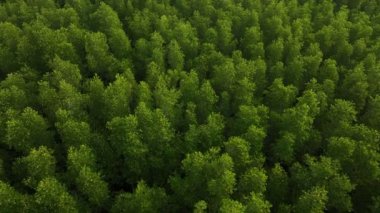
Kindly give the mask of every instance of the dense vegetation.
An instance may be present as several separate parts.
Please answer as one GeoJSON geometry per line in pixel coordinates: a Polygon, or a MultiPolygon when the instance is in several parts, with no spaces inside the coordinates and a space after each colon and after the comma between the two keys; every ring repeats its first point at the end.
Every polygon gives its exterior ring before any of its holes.
{"type": "Polygon", "coordinates": [[[374,0],[157,0],[0,0],[0,212],[161,212],[250,212],[254,213],[281,212],[380,212],[380,1],[374,0]]]}

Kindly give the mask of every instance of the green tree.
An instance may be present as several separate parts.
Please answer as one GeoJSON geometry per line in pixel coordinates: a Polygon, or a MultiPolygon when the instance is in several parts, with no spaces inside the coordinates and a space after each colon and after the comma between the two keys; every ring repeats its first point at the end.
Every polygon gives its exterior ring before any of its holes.
{"type": "Polygon", "coordinates": [[[130,106],[132,99],[132,90],[135,84],[134,79],[130,79],[128,75],[124,74],[125,75],[116,75],[115,81],[111,83],[105,88],[104,93],[105,108],[106,112],[106,116],[108,120],[112,119],[113,117],[129,115],[130,111],[130,106]]]}
{"type": "Polygon", "coordinates": [[[53,61],[56,56],[60,57],[63,60],[70,61],[71,63],[78,64],[79,60],[79,56],[77,54],[73,44],[69,42],[67,36],[64,31],[60,30],[53,30],[49,28],[40,22],[37,21],[31,24],[26,24],[24,27],[24,37],[18,42],[17,51],[18,59],[23,62],[27,65],[35,69],[40,70],[46,72],[48,69],[49,62],[53,61]]]}
{"type": "Polygon", "coordinates": [[[228,154],[219,154],[219,149],[212,148],[205,154],[198,152],[187,154],[186,158],[182,162],[182,169],[185,175],[184,178],[178,175],[174,176],[170,179],[170,183],[171,187],[174,191],[177,198],[185,206],[192,207],[197,201],[202,200],[206,201],[209,205],[209,210],[215,210],[219,208],[223,199],[228,198],[234,190],[236,181],[235,178],[235,174],[233,171],[233,162],[231,158],[228,154]]]}
{"type": "Polygon", "coordinates": [[[267,194],[268,199],[272,204],[274,209],[276,209],[280,208],[280,205],[286,201],[287,201],[289,190],[288,192],[289,183],[289,179],[288,175],[282,166],[278,163],[277,162],[271,170],[270,170],[268,174],[267,187],[266,196],[267,194]]]}
{"type": "Polygon", "coordinates": [[[28,99],[24,90],[14,85],[13,85],[9,87],[4,87],[0,86],[0,110],[3,112],[11,108],[18,110],[22,110],[26,107],[28,103],[28,99]]]}
{"type": "Polygon", "coordinates": [[[219,212],[224,213],[238,213],[245,212],[246,208],[244,205],[237,201],[229,199],[224,199],[222,202],[221,206],[219,210],[219,212]]]}
{"type": "Polygon", "coordinates": [[[324,120],[323,126],[323,130],[322,132],[328,137],[335,136],[339,136],[347,132],[347,127],[351,126],[353,123],[357,121],[356,114],[357,116],[357,112],[353,103],[352,102],[340,99],[335,99],[334,103],[331,105],[326,113],[324,120]]]}
{"type": "Polygon", "coordinates": [[[148,152],[149,151],[147,145],[143,143],[142,138],[142,133],[136,116],[130,115],[123,118],[117,117],[113,118],[110,122],[107,123],[107,127],[110,132],[109,140],[112,147],[116,152],[115,154],[122,156],[128,169],[126,173],[128,180],[133,180],[130,182],[137,182],[139,177],[147,175],[147,171],[148,167],[146,160],[148,152]]]}
{"type": "Polygon", "coordinates": [[[18,177],[24,177],[22,181],[25,185],[32,188],[36,188],[38,184],[42,179],[50,177],[54,177],[55,173],[56,161],[51,150],[47,149],[48,148],[44,146],[42,146],[37,149],[32,149],[28,155],[24,157],[20,158],[14,163],[13,168],[16,174],[22,174],[18,177]]]}
{"type": "Polygon", "coordinates": [[[234,48],[235,50],[236,44],[237,43],[234,39],[234,37],[232,33],[232,25],[231,21],[227,19],[228,20],[219,19],[216,24],[217,38],[217,45],[220,51],[225,54],[229,55],[234,48]]]}
{"type": "Polygon", "coordinates": [[[251,59],[264,58],[265,51],[264,49],[264,45],[262,41],[262,34],[259,27],[252,27],[246,29],[244,36],[241,42],[241,48],[242,48],[245,55],[248,59],[251,59]]]}
{"type": "Polygon", "coordinates": [[[97,206],[101,206],[108,199],[109,193],[108,187],[106,182],[101,178],[100,174],[93,171],[90,168],[86,167],[82,167],[76,179],[76,183],[79,191],[84,194],[88,197],[90,203],[97,206]]]}
{"type": "Polygon", "coordinates": [[[92,74],[97,74],[102,77],[106,79],[112,79],[115,73],[113,73],[112,67],[116,59],[110,54],[109,47],[107,43],[107,38],[101,31],[96,33],[88,33],[85,38],[85,42],[86,58],[88,67],[92,74]]]}
{"type": "Polygon", "coordinates": [[[357,111],[361,111],[363,108],[365,106],[368,94],[368,86],[367,77],[363,70],[364,66],[359,65],[358,66],[354,68],[354,70],[346,75],[343,81],[342,88],[341,86],[341,91],[342,97],[353,102],[355,104],[357,111]]]}
{"type": "Polygon", "coordinates": [[[370,97],[367,107],[366,111],[365,109],[365,115],[364,113],[363,118],[367,125],[378,130],[380,130],[380,123],[378,119],[377,118],[379,117],[380,113],[380,96],[378,95],[374,97],[370,97]]]}
{"type": "Polygon", "coordinates": [[[293,134],[288,132],[284,132],[280,137],[280,138],[276,140],[276,142],[273,147],[273,154],[276,161],[283,162],[290,166],[293,161],[294,161],[295,155],[295,150],[296,136],[293,134]]]}
{"type": "Polygon", "coordinates": [[[106,123],[107,117],[106,103],[104,91],[105,91],[105,87],[103,81],[98,77],[100,76],[96,75],[92,78],[87,80],[87,81],[84,85],[84,90],[86,93],[88,97],[88,114],[90,118],[91,122],[90,123],[91,126],[101,127],[102,126],[106,123]]]}
{"type": "Polygon", "coordinates": [[[6,114],[5,131],[3,142],[9,147],[22,152],[27,153],[33,148],[35,148],[41,145],[51,145],[52,137],[52,133],[48,130],[49,126],[46,120],[34,110],[30,108],[25,108],[23,112],[19,112],[12,110],[8,110],[6,114]]]}
{"type": "Polygon", "coordinates": [[[351,198],[348,194],[355,188],[346,175],[342,173],[340,163],[328,157],[321,157],[319,161],[315,157],[306,156],[306,163],[309,167],[307,169],[303,168],[298,164],[293,164],[291,173],[292,173],[292,181],[298,181],[302,180],[304,183],[296,185],[302,190],[308,190],[315,186],[324,186],[327,193],[328,199],[326,205],[327,209],[336,209],[339,211],[349,211],[352,209],[352,205],[351,198]]]}
{"type": "Polygon", "coordinates": [[[137,186],[133,193],[122,193],[117,196],[114,204],[111,210],[113,212],[142,212],[151,213],[163,211],[167,208],[168,198],[166,194],[164,189],[156,187],[149,187],[144,181],[140,181],[137,186]]]}
{"type": "Polygon", "coordinates": [[[176,148],[174,142],[175,135],[174,130],[171,124],[164,114],[159,108],[153,111],[149,109],[141,102],[136,109],[135,114],[138,122],[138,126],[141,132],[142,140],[143,144],[146,144],[149,150],[147,159],[149,167],[149,176],[151,179],[154,175],[156,177],[154,179],[160,182],[165,180],[171,171],[172,167],[176,164],[177,154],[176,148]]]}
{"type": "Polygon", "coordinates": [[[81,170],[81,168],[85,168],[84,167],[92,169],[96,169],[96,158],[91,148],[86,145],[82,145],[78,147],[71,147],[68,149],[67,162],[68,172],[74,177],[78,175],[81,170]]]}
{"type": "Polygon", "coordinates": [[[51,64],[53,71],[46,76],[47,79],[51,85],[57,88],[58,88],[61,81],[65,81],[66,83],[70,84],[76,88],[79,88],[81,85],[82,76],[79,68],[78,65],[73,64],[69,61],[65,61],[58,57],[55,57],[51,64]]]}
{"type": "Polygon", "coordinates": [[[66,187],[54,178],[48,177],[39,182],[34,196],[38,211],[42,211],[55,212],[59,213],[62,212],[78,212],[77,204],[73,197],[68,193],[66,187]]]}
{"type": "Polygon", "coordinates": [[[17,191],[7,183],[0,181],[0,208],[1,208],[3,212],[8,213],[17,212],[21,212],[31,210],[30,208],[30,204],[27,198],[17,191]]]}
{"type": "Polygon", "coordinates": [[[298,92],[297,88],[292,85],[288,85],[288,86],[284,85],[282,79],[275,79],[270,87],[268,87],[268,91],[265,94],[265,99],[267,104],[270,109],[281,111],[289,107],[295,102],[298,92]]]}
{"type": "Polygon", "coordinates": [[[129,39],[123,30],[122,24],[119,19],[118,14],[114,11],[112,7],[103,2],[101,2],[98,8],[90,17],[93,28],[103,33],[107,36],[107,39],[110,49],[117,58],[123,58],[128,57],[131,51],[131,45],[129,39]]]}
{"type": "Polygon", "coordinates": [[[4,22],[0,24],[0,69],[4,72],[2,76],[6,73],[11,73],[9,72],[16,71],[19,67],[19,63],[17,59],[17,54],[16,56],[18,42],[20,42],[22,33],[20,29],[16,26],[8,22],[4,22]]]}
{"type": "Polygon", "coordinates": [[[84,121],[79,121],[72,117],[72,116],[69,111],[63,110],[58,110],[57,113],[57,121],[55,125],[57,129],[57,131],[64,145],[64,146],[68,147],[73,146],[79,146],[85,144],[89,144],[91,139],[91,131],[90,127],[88,123],[84,121]]]}
{"type": "Polygon", "coordinates": [[[264,169],[261,169],[253,167],[254,168],[249,169],[243,174],[240,177],[238,183],[238,192],[241,193],[242,197],[247,196],[248,196],[252,193],[263,194],[265,193],[267,184],[267,180],[268,178],[264,169]]]}
{"type": "Polygon", "coordinates": [[[186,143],[185,148],[187,148],[187,151],[204,150],[204,151],[214,146],[221,146],[224,139],[223,132],[225,125],[223,118],[220,114],[215,114],[213,113],[208,116],[206,124],[196,125],[190,125],[189,130],[185,134],[185,139],[184,137],[186,143]]]}
{"type": "Polygon", "coordinates": [[[174,40],[169,43],[167,51],[167,56],[169,67],[170,68],[180,70],[182,70],[184,66],[184,56],[178,43],[176,40],[174,40]]]}
{"type": "Polygon", "coordinates": [[[235,170],[238,174],[241,174],[246,168],[250,166],[252,162],[251,160],[249,143],[243,139],[238,137],[231,137],[228,141],[224,143],[224,147],[227,154],[233,159],[235,170]]]}
{"type": "Polygon", "coordinates": [[[295,212],[306,212],[321,213],[325,211],[326,207],[326,203],[328,199],[327,192],[323,187],[315,187],[308,191],[305,191],[300,197],[297,202],[295,206],[295,212]]]}
{"type": "Polygon", "coordinates": [[[336,61],[332,59],[326,59],[320,68],[318,78],[321,81],[328,79],[332,80],[333,82],[337,83],[339,79],[339,75],[336,61]]]}
{"type": "Polygon", "coordinates": [[[68,163],[68,174],[75,184],[80,193],[82,193],[89,201],[93,205],[98,206],[102,206],[106,201],[109,197],[109,192],[108,185],[102,178],[101,174],[97,171],[96,158],[91,148],[86,145],[82,145],[78,147],[70,147],[68,151],[68,157],[67,155],[68,163]]]}
{"type": "Polygon", "coordinates": [[[53,29],[67,28],[71,25],[73,25],[78,26],[80,22],[79,18],[80,19],[78,14],[76,10],[72,8],[56,8],[52,9],[42,9],[41,12],[41,16],[37,17],[42,20],[45,25],[53,29]]]}
{"type": "Polygon", "coordinates": [[[246,212],[252,212],[265,213],[269,213],[272,206],[267,200],[265,200],[262,194],[251,193],[251,194],[248,200],[247,205],[246,212]]]}

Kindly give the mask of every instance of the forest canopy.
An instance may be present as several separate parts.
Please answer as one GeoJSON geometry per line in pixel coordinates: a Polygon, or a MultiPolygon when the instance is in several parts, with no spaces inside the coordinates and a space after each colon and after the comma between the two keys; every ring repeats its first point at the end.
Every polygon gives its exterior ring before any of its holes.
{"type": "Polygon", "coordinates": [[[135,213],[178,212],[265,213],[380,212],[380,2],[376,0],[174,0],[0,0],[0,212],[128,212],[135,213]]]}

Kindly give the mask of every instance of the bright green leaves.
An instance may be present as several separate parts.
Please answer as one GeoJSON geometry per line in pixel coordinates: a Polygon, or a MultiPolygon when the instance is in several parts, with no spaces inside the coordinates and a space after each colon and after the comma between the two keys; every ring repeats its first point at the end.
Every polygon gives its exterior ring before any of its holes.
{"type": "Polygon", "coordinates": [[[367,109],[364,115],[363,114],[364,121],[365,121],[367,125],[378,130],[380,130],[380,120],[378,119],[380,115],[380,95],[377,95],[376,97],[370,98],[368,104],[367,109]]]}
{"type": "Polygon", "coordinates": [[[303,183],[298,185],[300,190],[306,190],[311,189],[315,186],[323,186],[327,192],[328,199],[326,205],[327,208],[335,208],[341,211],[350,211],[352,208],[352,203],[349,194],[355,188],[348,177],[341,173],[341,168],[338,162],[327,157],[323,157],[319,160],[312,157],[307,156],[306,159],[307,168],[303,168],[298,164],[293,164],[292,169],[292,181],[303,181],[303,183]]]}
{"type": "Polygon", "coordinates": [[[19,212],[28,211],[28,203],[26,197],[21,194],[8,184],[3,182],[4,181],[0,181],[0,208],[3,212],[8,213],[19,212]]]}
{"type": "Polygon", "coordinates": [[[167,50],[167,56],[168,60],[169,68],[173,69],[182,70],[184,66],[184,56],[178,43],[176,40],[174,40],[170,42],[167,50]]]}
{"type": "Polygon", "coordinates": [[[207,123],[200,125],[190,125],[189,129],[185,135],[186,149],[188,146],[189,151],[202,150],[207,150],[210,148],[219,144],[224,140],[223,131],[225,127],[225,123],[222,116],[219,114],[210,114],[207,119],[207,123]]]}
{"type": "Polygon", "coordinates": [[[265,199],[261,194],[251,193],[251,194],[247,203],[247,207],[246,212],[252,212],[265,213],[269,213],[272,206],[269,202],[265,200],[265,199]]]}
{"type": "Polygon", "coordinates": [[[200,85],[199,78],[196,72],[192,71],[185,77],[184,77],[180,84],[181,98],[183,102],[188,104],[193,103],[196,107],[196,111],[199,122],[202,122],[207,119],[211,112],[215,110],[215,105],[218,100],[218,97],[209,81],[205,81],[204,83],[200,85]]]}
{"type": "Polygon", "coordinates": [[[374,0],[347,1],[247,0],[156,0],[26,0],[0,1],[0,180],[0,211],[9,212],[191,212],[325,212],[377,212],[379,208],[380,142],[380,79],[379,4],[374,0]]]}
{"type": "Polygon", "coordinates": [[[99,173],[93,171],[89,168],[87,167],[83,167],[80,171],[78,176],[76,179],[76,183],[79,191],[86,195],[88,199],[91,204],[99,206],[103,204],[108,198],[109,194],[108,186],[106,182],[102,179],[99,173]]]}
{"type": "Polygon", "coordinates": [[[225,150],[233,160],[235,169],[239,174],[251,165],[252,161],[251,160],[250,151],[250,147],[248,142],[238,137],[232,137],[224,144],[225,150]]]}
{"type": "Polygon", "coordinates": [[[69,42],[66,33],[62,30],[53,30],[45,26],[39,22],[34,22],[36,23],[25,25],[24,30],[25,35],[21,41],[18,44],[17,54],[19,55],[19,59],[32,68],[46,72],[48,67],[48,63],[52,61],[57,56],[64,60],[71,61],[69,62],[78,64],[79,60],[79,56],[77,54],[73,44],[69,42]]]}
{"type": "Polygon", "coordinates": [[[116,57],[120,59],[128,57],[131,51],[131,45],[129,39],[123,30],[122,25],[119,19],[117,14],[111,7],[104,3],[101,3],[99,7],[90,17],[92,21],[91,25],[97,30],[104,33],[107,37],[108,43],[112,52],[113,52],[116,57]]]}
{"type": "Polygon", "coordinates": [[[37,147],[41,145],[46,145],[50,146],[52,140],[52,136],[50,131],[48,130],[49,126],[46,120],[34,110],[30,108],[25,108],[24,112],[19,112],[12,110],[8,110],[6,114],[5,129],[5,133],[3,141],[7,146],[16,150],[26,153],[32,148],[37,147]]]}
{"type": "Polygon", "coordinates": [[[78,212],[76,205],[77,205],[74,199],[68,192],[65,186],[59,182],[54,178],[44,178],[38,185],[36,190],[36,194],[34,196],[38,211],[64,213],[74,212],[78,212]]]}
{"type": "Polygon", "coordinates": [[[380,177],[380,168],[379,164],[380,160],[380,156],[375,151],[376,148],[367,142],[365,141],[356,141],[349,138],[343,137],[333,137],[332,139],[331,137],[327,146],[326,155],[334,159],[338,159],[342,166],[343,170],[348,174],[351,179],[353,183],[360,184],[367,184],[372,181],[380,177]]]}
{"type": "Polygon", "coordinates": [[[235,50],[236,42],[233,37],[232,30],[232,25],[231,21],[227,20],[219,19],[221,20],[217,20],[216,27],[217,37],[217,41],[216,43],[219,49],[222,53],[227,54],[227,55],[231,53],[234,48],[235,50]]]}
{"type": "Polygon", "coordinates": [[[351,102],[339,99],[335,99],[335,102],[331,105],[326,114],[323,125],[323,130],[322,132],[328,136],[338,136],[346,134],[347,130],[347,128],[351,125],[357,120],[356,116],[357,112],[353,103],[351,102]]]}
{"type": "Polygon", "coordinates": [[[68,111],[62,110],[58,110],[57,113],[57,122],[55,125],[62,141],[66,147],[73,146],[77,147],[83,144],[89,144],[89,143],[91,139],[91,132],[89,124],[87,122],[76,120],[76,119],[72,117],[68,111]]]}
{"type": "Polygon", "coordinates": [[[80,172],[81,168],[87,167],[88,168],[95,169],[96,167],[96,159],[94,154],[91,149],[88,146],[84,145],[79,146],[81,147],[75,148],[71,147],[68,151],[68,157],[67,155],[68,161],[68,171],[74,176],[78,174],[80,172]]]}
{"type": "Polygon", "coordinates": [[[133,193],[122,193],[117,196],[114,204],[111,211],[116,213],[119,212],[123,212],[150,213],[165,211],[168,202],[168,198],[165,192],[162,188],[154,187],[150,187],[144,182],[142,181],[138,183],[136,188],[133,193]]]}
{"type": "Polygon", "coordinates": [[[364,72],[364,67],[360,65],[356,66],[350,73],[348,73],[343,81],[343,86],[342,84],[341,91],[342,97],[353,102],[355,104],[357,111],[358,111],[362,110],[365,105],[368,94],[368,86],[367,77],[365,73],[364,72]]]}
{"type": "MultiPolygon", "coordinates": [[[[28,101],[28,99],[24,90],[15,85],[12,85],[4,87],[2,84],[0,87],[0,110],[3,112],[10,108],[20,110],[24,109],[27,105],[28,101]]],[[[11,81],[13,77],[17,78],[17,76],[8,76],[7,80],[8,79],[11,81]]]]}
{"type": "Polygon", "coordinates": [[[42,146],[37,149],[32,149],[28,155],[17,160],[13,167],[14,172],[17,174],[22,174],[18,177],[24,177],[22,181],[25,185],[32,188],[36,188],[39,182],[43,179],[49,177],[54,177],[55,173],[55,167],[56,161],[51,150],[48,149],[44,146],[42,146]]]}
{"type": "Polygon", "coordinates": [[[294,161],[295,153],[295,149],[296,137],[293,133],[285,132],[277,139],[275,144],[273,147],[273,151],[274,157],[277,161],[282,162],[283,162],[289,165],[294,161]]]}
{"type": "Polygon", "coordinates": [[[186,175],[183,178],[177,175],[170,180],[171,185],[176,195],[180,197],[184,205],[191,207],[199,200],[205,200],[209,205],[210,210],[217,208],[221,204],[222,200],[229,197],[233,193],[236,181],[234,172],[233,171],[233,160],[226,154],[219,154],[218,149],[210,149],[207,153],[203,154],[199,152],[188,154],[186,158],[182,162],[182,167],[183,171],[186,175]]]}
{"type": "Polygon", "coordinates": [[[222,202],[221,206],[219,210],[219,212],[224,213],[238,213],[245,212],[246,208],[244,205],[237,201],[229,199],[224,199],[222,202]]]}
{"type": "Polygon", "coordinates": [[[174,142],[174,131],[169,121],[160,109],[157,109],[153,111],[147,108],[144,104],[140,104],[137,108],[135,114],[137,118],[139,126],[142,132],[142,139],[144,143],[148,146],[150,151],[148,157],[148,161],[151,168],[150,168],[149,172],[156,175],[156,180],[159,179],[157,175],[159,170],[162,175],[162,179],[165,175],[167,175],[171,167],[176,162],[172,160],[176,158],[176,150],[174,142]]]}
{"type": "Polygon", "coordinates": [[[109,137],[111,145],[118,155],[120,155],[125,159],[126,165],[125,165],[128,169],[126,173],[128,179],[132,179],[133,181],[137,181],[140,176],[146,175],[146,169],[147,165],[146,158],[148,153],[148,149],[147,145],[143,143],[142,138],[142,132],[139,126],[138,121],[136,117],[132,115],[123,118],[117,117],[113,119],[106,125],[110,132],[110,137],[109,137]]]}
{"type": "MultiPolygon", "coordinates": [[[[124,117],[116,117],[106,124],[110,134],[109,139],[111,147],[116,153],[124,159],[125,165],[128,169],[125,174],[126,178],[132,183],[138,181],[138,177],[146,177],[146,179],[152,178],[151,174],[159,170],[162,174],[162,176],[169,175],[163,171],[169,172],[169,171],[176,161],[177,150],[176,148],[177,144],[174,144],[174,133],[170,123],[161,110],[157,109],[152,111],[146,107],[144,103],[140,103],[136,110],[135,115],[131,115],[124,117]]],[[[157,173],[155,179],[158,180],[157,173]]]]}
{"type": "Polygon", "coordinates": [[[246,57],[250,59],[264,58],[264,45],[262,41],[262,34],[259,27],[252,27],[246,29],[243,39],[241,43],[242,48],[246,57]]]}
{"type": "Polygon", "coordinates": [[[326,207],[326,202],[328,198],[327,193],[327,192],[324,188],[318,187],[316,187],[312,189],[303,193],[298,200],[295,206],[295,212],[300,213],[305,212],[318,213],[322,213],[325,211],[326,207]]]}
{"type": "Polygon", "coordinates": [[[85,40],[86,58],[89,70],[93,73],[101,76],[105,76],[109,79],[116,73],[112,73],[113,70],[110,70],[115,62],[115,58],[113,58],[109,51],[109,47],[107,43],[107,38],[103,33],[97,32],[99,33],[93,33],[87,34],[85,40]]]}
{"type": "Polygon", "coordinates": [[[267,182],[268,178],[264,169],[259,169],[255,167],[249,169],[243,174],[240,176],[238,184],[238,192],[240,193],[241,197],[246,198],[252,193],[260,194],[264,194],[266,190],[267,182]]]}
{"type": "Polygon", "coordinates": [[[116,75],[116,80],[109,85],[105,90],[104,93],[105,107],[108,119],[119,116],[124,116],[130,113],[130,105],[132,93],[132,89],[134,85],[134,79],[129,79],[129,76],[125,75],[116,75]]]}
{"type": "Polygon", "coordinates": [[[93,205],[97,206],[101,206],[105,203],[109,196],[108,184],[103,180],[100,173],[96,172],[95,157],[91,149],[87,146],[83,145],[78,148],[70,148],[68,154],[68,167],[71,177],[74,181],[78,190],[87,197],[88,201],[93,205]]]}
{"type": "Polygon", "coordinates": [[[283,83],[282,79],[275,79],[272,84],[268,89],[266,93],[266,102],[269,108],[280,111],[289,107],[293,104],[296,99],[297,93],[298,93],[297,88],[292,85],[287,86],[283,84],[283,83]]]}
{"type": "Polygon", "coordinates": [[[47,74],[46,77],[50,84],[55,87],[59,87],[60,82],[63,81],[69,84],[70,84],[76,88],[79,88],[81,84],[82,76],[80,70],[78,66],[62,59],[58,57],[56,57],[52,62],[52,67],[53,71],[52,72],[47,74]]]}

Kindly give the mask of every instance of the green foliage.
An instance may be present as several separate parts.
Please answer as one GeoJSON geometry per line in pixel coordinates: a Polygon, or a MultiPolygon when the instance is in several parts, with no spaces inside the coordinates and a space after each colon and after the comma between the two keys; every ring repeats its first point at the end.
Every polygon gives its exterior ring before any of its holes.
{"type": "Polygon", "coordinates": [[[238,174],[239,174],[247,168],[251,164],[251,160],[249,147],[249,143],[243,139],[236,137],[231,137],[225,144],[225,150],[228,155],[233,159],[235,169],[238,174]]]}
{"type": "Polygon", "coordinates": [[[0,207],[4,213],[20,212],[27,211],[28,209],[28,203],[26,197],[25,197],[14,189],[14,188],[7,184],[2,181],[0,181],[0,207]]]}
{"type": "Polygon", "coordinates": [[[183,205],[193,206],[197,200],[204,200],[211,205],[208,208],[213,209],[218,208],[224,198],[227,198],[234,190],[235,184],[236,182],[233,170],[233,163],[231,157],[227,154],[220,155],[218,149],[210,149],[207,153],[203,154],[204,153],[197,152],[190,154],[182,161],[182,169],[185,173],[187,175],[183,178],[177,175],[171,178],[170,182],[172,187],[175,192],[176,196],[181,197],[185,203],[183,205]]]}
{"type": "Polygon", "coordinates": [[[45,119],[34,110],[30,108],[25,108],[23,112],[19,112],[11,109],[6,112],[5,130],[5,134],[2,142],[11,148],[23,152],[27,152],[31,149],[37,147],[41,145],[50,145],[52,139],[51,134],[48,130],[49,126],[45,119]]]}
{"type": "Polygon", "coordinates": [[[275,209],[282,203],[287,199],[289,183],[289,179],[287,174],[285,170],[281,166],[281,165],[277,163],[274,166],[270,171],[268,175],[267,191],[267,195],[268,199],[273,205],[275,209]]]}
{"type": "Polygon", "coordinates": [[[143,182],[139,182],[136,188],[133,193],[122,193],[117,196],[115,203],[112,208],[111,212],[145,212],[150,213],[159,212],[165,210],[167,206],[168,199],[166,194],[164,190],[160,188],[151,187],[147,186],[145,182],[141,181],[143,182]]]}
{"type": "Polygon", "coordinates": [[[264,212],[378,212],[380,204],[380,23],[380,2],[375,0],[327,0],[323,1],[307,0],[158,0],[0,0],[0,212],[264,212]]]}
{"type": "Polygon", "coordinates": [[[86,195],[88,198],[90,203],[94,205],[99,206],[105,202],[108,198],[109,194],[107,183],[102,180],[99,173],[97,173],[93,172],[90,168],[86,167],[82,167],[77,178],[76,179],[76,183],[79,191],[86,195]]]}
{"type": "Polygon", "coordinates": [[[78,212],[76,205],[77,205],[74,199],[63,185],[54,178],[46,178],[41,180],[37,187],[35,195],[34,194],[36,204],[38,211],[61,212],[78,212]]]}
{"type": "Polygon", "coordinates": [[[246,207],[237,201],[232,200],[228,199],[224,199],[222,202],[222,204],[219,210],[219,212],[224,213],[236,213],[245,212],[246,207]]]}
{"type": "Polygon", "coordinates": [[[308,169],[300,168],[298,164],[294,164],[293,171],[293,181],[299,181],[302,179],[304,182],[300,187],[306,190],[313,186],[324,186],[327,192],[328,200],[326,204],[327,208],[335,208],[341,211],[350,211],[352,208],[352,203],[349,194],[355,187],[350,181],[350,180],[345,174],[341,174],[341,169],[339,163],[327,157],[323,157],[318,161],[314,158],[307,156],[306,159],[306,164],[308,165],[308,169]]]}
{"type": "Polygon", "coordinates": [[[82,145],[78,148],[70,147],[68,151],[68,157],[67,155],[68,163],[68,171],[71,172],[71,175],[76,176],[81,170],[81,168],[85,168],[96,169],[96,164],[95,166],[96,161],[95,156],[92,151],[89,147],[85,145],[82,145]]]}
{"type": "Polygon", "coordinates": [[[297,93],[298,93],[297,88],[291,85],[287,86],[284,85],[282,79],[275,79],[272,84],[268,89],[267,93],[266,94],[266,102],[269,108],[273,109],[274,110],[280,110],[278,111],[285,109],[289,107],[293,104],[296,99],[297,93]]]}
{"type": "Polygon", "coordinates": [[[127,116],[129,117],[121,118],[117,117],[113,119],[106,125],[110,132],[110,141],[116,152],[115,154],[120,155],[125,159],[128,170],[128,176],[136,181],[141,175],[146,175],[146,156],[148,153],[148,149],[147,145],[142,142],[141,130],[139,129],[137,117],[133,116],[127,116]]]}
{"type": "Polygon", "coordinates": [[[305,212],[322,213],[326,209],[325,205],[328,198],[327,196],[327,192],[324,188],[317,187],[305,192],[300,197],[295,206],[295,212],[305,212]]]}
{"type": "Polygon", "coordinates": [[[72,117],[67,111],[63,110],[58,110],[57,113],[57,121],[56,126],[59,134],[62,140],[66,146],[78,146],[84,144],[89,144],[91,137],[90,127],[89,127],[88,123],[81,121],[77,121],[74,119],[72,117]]]}
{"type": "Polygon", "coordinates": [[[268,201],[264,199],[262,194],[251,193],[251,194],[248,200],[247,205],[246,212],[252,212],[265,213],[269,213],[272,206],[268,201]]]}
{"type": "Polygon", "coordinates": [[[253,168],[248,170],[243,174],[240,177],[239,183],[238,184],[238,188],[239,192],[246,196],[253,192],[258,194],[263,193],[266,191],[266,186],[267,178],[268,178],[265,172],[265,170],[256,168],[255,167],[253,168]]]}
{"type": "Polygon", "coordinates": [[[55,167],[56,161],[53,155],[52,156],[52,151],[43,146],[42,146],[37,149],[32,149],[29,154],[25,157],[19,159],[15,162],[13,170],[17,173],[23,172],[22,176],[24,176],[23,183],[28,186],[32,188],[36,188],[39,182],[43,179],[49,177],[53,177],[55,173],[55,167]]]}

